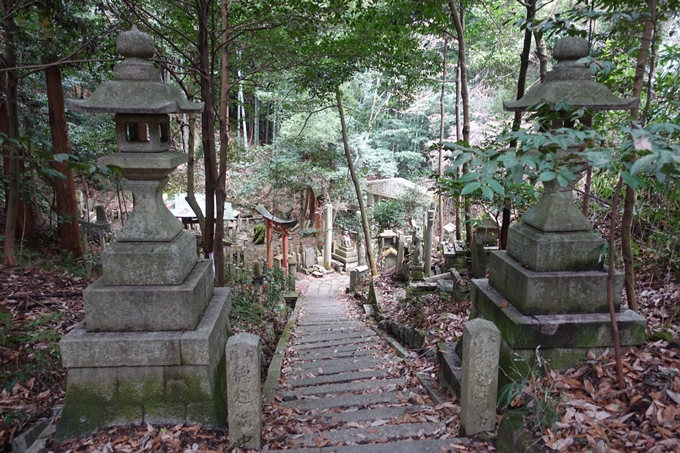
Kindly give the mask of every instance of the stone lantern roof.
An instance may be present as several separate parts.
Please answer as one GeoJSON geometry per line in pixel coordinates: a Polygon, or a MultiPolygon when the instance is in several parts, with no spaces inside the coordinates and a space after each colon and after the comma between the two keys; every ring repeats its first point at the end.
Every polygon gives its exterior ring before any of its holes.
{"type": "Polygon", "coordinates": [[[131,30],[121,33],[117,39],[117,50],[124,58],[123,62],[114,69],[114,79],[103,82],[89,98],[84,100],[78,100],[70,99],[66,101],[69,108],[75,111],[90,113],[156,114],[183,113],[201,113],[204,107],[204,103],[189,102],[179,89],[169,84],[162,82],[159,69],[155,68],[150,59],[155,51],[155,46],[151,37],[146,33],[139,31],[136,25],[132,25],[131,30]]]}
{"type": "Polygon", "coordinates": [[[565,103],[574,108],[582,108],[592,110],[626,110],[637,107],[639,103],[639,98],[624,99],[615,95],[605,86],[592,80],[589,68],[576,61],[588,56],[588,44],[585,39],[578,37],[564,37],[557,41],[553,50],[553,56],[558,61],[553,70],[547,73],[545,82],[535,86],[528,90],[522,98],[516,101],[503,103],[505,111],[529,111],[536,110],[539,105],[546,104],[553,108],[557,102],[565,103]]]}

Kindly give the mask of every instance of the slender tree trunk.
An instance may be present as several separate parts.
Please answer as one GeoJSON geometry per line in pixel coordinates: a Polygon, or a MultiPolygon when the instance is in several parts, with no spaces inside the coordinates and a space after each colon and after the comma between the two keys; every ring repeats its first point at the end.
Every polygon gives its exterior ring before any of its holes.
{"type": "Polygon", "coordinates": [[[195,179],[194,175],[195,167],[195,147],[196,139],[195,135],[196,119],[196,114],[191,112],[188,116],[188,137],[187,150],[188,158],[187,181],[187,201],[197,217],[202,236],[205,236],[205,219],[204,214],[197,202],[195,196],[195,179]]]}
{"type": "Polygon", "coordinates": [[[224,206],[226,195],[226,165],[229,146],[229,116],[228,95],[229,91],[228,66],[228,24],[228,0],[222,0],[221,5],[222,34],[221,67],[220,110],[220,145],[219,168],[216,191],[217,215],[217,225],[215,233],[215,241],[217,245],[215,252],[215,265],[218,272],[217,285],[221,287],[225,286],[224,263],[224,250],[222,242],[224,235],[224,206]]]}
{"type": "MultiPolygon", "coordinates": [[[[17,163],[18,167],[19,183],[19,197],[17,205],[17,226],[16,239],[18,239],[23,243],[27,243],[34,247],[38,244],[35,228],[35,218],[38,213],[34,211],[34,204],[26,200],[34,199],[33,186],[29,183],[24,185],[23,191],[21,182],[22,176],[28,183],[31,179],[32,170],[26,171],[23,150],[17,155],[18,159],[17,163]]],[[[30,144],[27,153],[31,153],[30,144]]]]}
{"type": "MultiPolygon", "coordinates": [[[[528,70],[532,39],[532,32],[527,28],[524,35],[523,46],[522,52],[520,56],[520,66],[517,86],[516,99],[518,100],[524,96],[526,87],[526,79],[528,70]]],[[[511,206],[503,206],[499,248],[503,250],[507,249],[507,245],[509,230],[511,219],[511,206]]],[[[526,5],[526,18],[528,24],[535,18],[535,2],[526,5]]],[[[522,112],[516,111],[514,115],[512,126],[512,131],[518,131],[521,126],[522,112]]],[[[509,149],[514,149],[517,144],[514,140],[509,143],[509,149]]],[[[537,47],[539,41],[538,34],[536,37],[537,47]]]]}
{"type": "MultiPolygon", "coordinates": [[[[456,141],[458,142],[462,140],[462,134],[460,108],[460,92],[461,94],[460,85],[460,61],[458,60],[456,64],[456,79],[455,83],[456,89],[455,114],[456,128],[456,141]]],[[[462,197],[456,197],[455,210],[456,240],[461,241],[461,223],[460,208],[462,205],[462,197]]],[[[461,177],[461,169],[457,167],[456,171],[457,177],[461,177]]]]}
{"type": "Polygon", "coordinates": [[[349,146],[343,106],[339,87],[336,87],[336,98],[341,124],[343,143],[345,153],[351,178],[355,188],[361,216],[364,235],[369,264],[373,277],[378,275],[369,225],[359,180],[356,174],[349,146]]]}
{"type": "MultiPolygon", "coordinates": [[[[635,276],[633,254],[631,242],[631,232],[633,220],[635,201],[635,190],[626,184],[622,223],[622,255],[624,264],[625,286],[627,300],[629,308],[637,312],[638,306],[635,291],[635,276]]],[[[645,20],[642,38],[640,48],[638,55],[634,79],[632,96],[639,97],[642,92],[644,81],[644,76],[651,42],[655,31],[656,23],[655,24],[657,5],[657,0],[649,0],[648,7],[649,16],[645,20]]],[[[631,109],[631,115],[634,121],[638,121],[639,117],[639,109],[631,109]]]]}
{"type": "MultiPolygon", "coordinates": [[[[470,113],[467,70],[466,59],[466,43],[464,33],[464,12],[461,6],[461,13],[459,14],[454,0],[449,0],[448,4],[455,25],[458,43],[458,53],[460,72],[460,78],[461,98],[463,110],[463,126],[462,131],[463,135],[463,139],[468,145],[470,142],[470,113]]],[[[471,250],[473,237],[472,236],[471,213],[469,199],[465,198],[465,219],[466,239],[471,250]]],[[[467,173],[467,163],[463,169],[463,173],[467,173]]]]}
{"type": "MultiPolygon", "coordinates": [[[[0,91],[2,94],[0,101],[0,131],[8,137],[10,133],[9,118],[9,112],[7,98],[7,72],[0,72],[0,91]]],[[[3,172],[7,175],[9,174],[10,162],[10,150],[8,146],[2,144],[3,164],[3,172]]],[[[7,178],[3,178],[3,186],[5,201],[5,211],[7,206],[7,198],[9,194],[9,186],[7,178]]]]}
{"type": "Polygon", "coordinates": [[[610,314],[612,335],[614,340],[616,368],[619,390],[625,390],[625,383],[623,374],[619,331],[616,316],[614,301],[614,279],[613,275],[615,264],[615,241],[618,211],[618,207],[623,179],[619,177],[612,204],[609,245],[609,262],[607,284],[608,305],[610,314]]]}
{"type": "MultiPolygon", "coordinates": [[[[541,33],[537,32],[533,32],[536,45],[536,51],[539,61],[539,67],[540,79],[541,83],[545,82],[546,77],[548,70],[548,65],[549,57],[546,48],[545,42],[543,38],[541,33]]],[[[531,10],[532,20],[535,16],[536,10],[536,3],[535,1],[528,6],[527,5],[527,10],[531,10]]]]}
{"type": "Polygon", "coordinates": [[[217,170],[214,123],[215,122],[214,99],[212,91],[213,79],[210,61],[210,53],[208,37],[210,20],[208,16],[208,4],[210,0],[198,0],[199,24],[200,83],[201,89],[201,96],[205,106],[202,116],[202,140],[205,159],[206,212],[205,217],[205,229],[203,233],[203,251],[206,258],[213,258],[215,231],[215,186],[217,178],[217,170]]]}
{"type": "MultiPolygon", "coordinates": [[[[75,188],[72,171],[64,163],[54,162],[54,168],[66,178],[54,178],[54,189],[56,198],[58,229],[62,245],[65,249],[72,253],[75,258],[81,258],[83,254],[80,238],[77,203],[75,193],[75,188]]],[[[68,140],[68,136],[60,67],[56,66],[51,66],[45,69],[52,146],[54,154],[69,154],[70,150],[68,140]]]]}
{"type": "Polygon", "coordinates": [[[260,146],[260,100],[254,95],[254,104],[253,127],[253,147],[255,148],[260,146]]]}
{"type": "MultiPolygon", "coordinates": [[[[438,173],[440,178],[442,178],[444,174],[444,154],[443,143],[445,136],[445,99],[447,75],[448,55],[448,42],[445,38],[444,41],[442,71],[442,82],[440,98],[440,144],[438,156],[438,173]]],[[[438,198],[439,211],[438,216],[438,228],[440,236],[440,240],[443,240],[444,212],[444,197],[440,194],[438,198]]]]}
{"type": "MultiPolygon", "coordinates": [[[[15,244],[17,213],[19,192],[19,176],[18,153],[12,151],[9,162],[8,180],[9,178],[6,218],[4,248],[4,266],[14,266],[18,264],[15,253],[15,244]]],[[[18,138],[17,86],[18,82],[16,70],[10,69],[7,73],[7,90],[5,94],[7,103],[9,138],[18,138]]],[[[14,4],[14,0],[3,0],[2,4],[4,20],[3,27],[3,38],[5,47],[4,56],[5,66],[11,68],[16,67],[16,56],[14,48],[14,31],[15,25],[12,17],[8,14],[14,4]]]]}

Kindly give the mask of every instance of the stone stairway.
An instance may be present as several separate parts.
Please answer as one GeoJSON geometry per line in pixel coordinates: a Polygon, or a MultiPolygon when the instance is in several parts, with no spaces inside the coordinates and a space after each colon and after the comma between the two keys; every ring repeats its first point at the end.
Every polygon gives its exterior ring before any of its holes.
{"type": "Polygon", "coordinates": [[[293,452],[391,452],[431,452],[462,451],[468,443],[467,439],[456,439],[457,423],[456,408],[435,406],[400,357],[362,320],[354,308],[339,298],[347,283],[347,277],[333,275],[311,282],[306,295],[301,299],[297,321],[288,344],[281,378],[277,391],[280,406],[293,411],[297,420],[294,429],[290,429],[282,443],[293,452]]]}

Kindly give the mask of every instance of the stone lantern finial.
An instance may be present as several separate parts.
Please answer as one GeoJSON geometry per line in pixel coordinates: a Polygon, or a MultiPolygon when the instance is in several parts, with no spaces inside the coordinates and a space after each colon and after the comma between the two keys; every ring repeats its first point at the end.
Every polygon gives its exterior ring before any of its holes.
{"type": "Polygon", "coordinates": [[[588,56],[588,43],[584,38],[569,36],[559,39],[555,44],[553,50],[553,56],[558,61],[553,70],[548,72],[544,82],[529,89],[523,97],[516,101],[503,103],[505,111],[535,111],[539,106],[547,104],[553,109],[556,103],[564,103],[574,108],[580,108],[592,110],[626,110],[637,107],[640,98],[623,99],[615,95],[604,85],[592,80],[589,68],[584,63],[576,63],[581,59],[588,56]]]}
{"type": "Polygon", "coordinates": [[[152,39],[149,35],[138,30],[137,25],[133,24],[130,30],[122,33],[118,36],[116,43],[117,52],[127,58],[138,58],[147,60],[153,57],[155,50],[155,45],[152,39]]]}
{"type": "Polygon", "coordinates": [[[178,88],[166,83],[162,82],[159,69],[154,66],[150,59],[155,53],[155,46],[152,38],[146,33],[139,31],[134,24],[131,29],[120,34],[117,40],[117,51],[125,58],[114,70],[114,79],[103,82],[88,99],[70,99],[65,102],[71,110],[88,113],[151,114],[192,113],[202,113],[205,103],[189,102],[185,96],[178,88]]]}

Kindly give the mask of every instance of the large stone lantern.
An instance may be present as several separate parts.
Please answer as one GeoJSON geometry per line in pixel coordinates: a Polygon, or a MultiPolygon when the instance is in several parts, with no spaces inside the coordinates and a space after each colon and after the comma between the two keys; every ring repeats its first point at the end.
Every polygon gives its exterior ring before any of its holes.
{"type": "Polygon", "coordinates": [[[161,81],[160,72],[150,61],[155,51],[153,40],[133,26],[131,30],[119,34],[116,50],[126,58],[114,71],[114,79],[102,83],[88,99],[66,101],[71,110],[90,113],[100,112],[115,113],[118,153],[98,158],[99,164],[120,166],[127,187],[134,193],[134,209],[127,223],[116,235],[117,242],[102,255],[103,276],[84,291],[85,320],[61,340],[62,364],[69,369],[65,405],[57,430],[57,438],[65,438],[85,434],[103,426],[135,422],[185,422],[224,426],[226,419],[224,349],[229,326],[230,294],[227,288],[213,288],[214,272],[210,261],[198,261],[195,234],[185,230],[163,203],[162,194],[170,173],[187,159],[186,154],[170,150],[169,113],[201,113],[204,104],[189,102],[178,89],[161,81]]]}
{"type": "MultiPolygon", "coordinates": [[[[472,279],[472,307],[470,318],[480,317],[494,322],[502,334],[500,367],[507,375],[532,363],[538,347],[543,358],[548,360],[553,368],[562,368],[586,359],[588,351],[600,352],[614,344],[607,298],[607,271],[599,255],[605,242],[574,203],[571,187],[562,188],[554,181],[544,184],[544,192],[537,204],[524,215],[519,223],[510,228],[506,251],[491,252],[489,259],[489,279],[472,279]],[[518,361],[518,355],[526,359],[518,361]]],[[[588,43],[580,38],[568,37],[556,41],[553,54],[558,63],[547,75],[545,82],[531,89],[518,101],[504,103],[505,109],[512,111],[534,110],[546,104],[552,108],[559,102],[588,111],[629,109],[637,105],[639,99],[620,99],[604,86],[591,80],[589,69],[576,61],[588,55],[588,43]]],[[[621,306],[623,273],[616,271],[614,283],[616,317],[622,345],[638,345],[644,342],[645,318],[621,306]]],[[[564,118],[553,123],[552,127],[569,127],[569,118],[564,118]]],[[[566,154],[579,152],[577,146],[561,152],[566,154]]]]}

